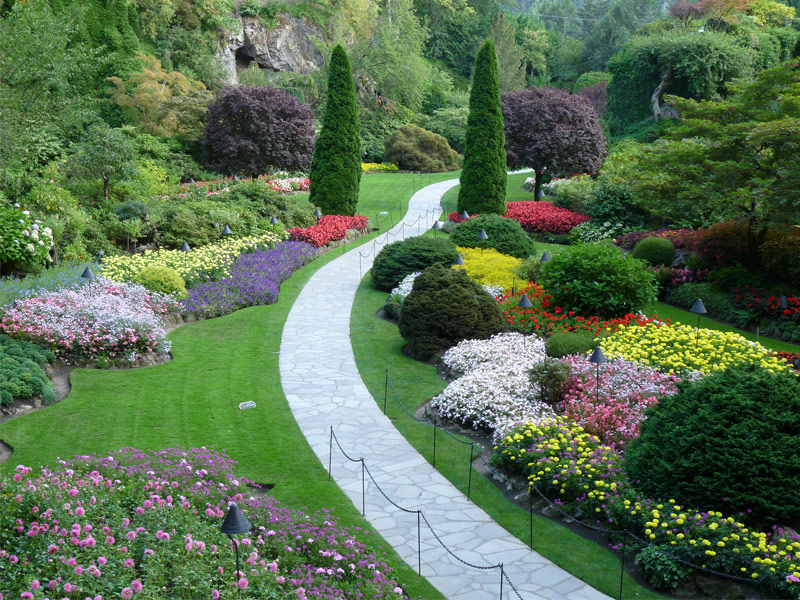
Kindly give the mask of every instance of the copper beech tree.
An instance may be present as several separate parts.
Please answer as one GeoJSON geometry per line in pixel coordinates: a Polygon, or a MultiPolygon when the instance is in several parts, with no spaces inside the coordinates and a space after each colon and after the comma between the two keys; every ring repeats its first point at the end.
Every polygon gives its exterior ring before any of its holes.
{"type": "Polygon", "coordinates": [[[607,143],[596,113],[590,102],[580,96],[555,88],[533,88],[502,94],[502,109],[505,126],[505,145],[507,166],[512,169],[530,167],[535,171],[535,192],[538,196],[544,174],[597,173],[607,156],[607,143]]]}

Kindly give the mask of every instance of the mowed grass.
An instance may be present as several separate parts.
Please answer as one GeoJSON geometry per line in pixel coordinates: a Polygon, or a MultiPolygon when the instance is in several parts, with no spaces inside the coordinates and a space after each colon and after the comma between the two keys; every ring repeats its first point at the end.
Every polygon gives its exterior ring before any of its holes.
{"type": "MultiPolygon", "coordinates": [[[[374,289],[368,274],[357,291],[351,318],[351,339],[357,365],[362,378],[381,409],[384,401],[385,375],[387,368],[395,391],[408,410],[412,411],[443,390],[446,384],[439,377],[434,366],[409,359],[400,352],[404,342],[395,325],[376,317],[376,312],[384,305],[387,294],[374,289]]],[[[534,549],[563,568],[606,594],[619,597],[620,560],[607,549],[574,533],[559,523],[534,515],[533,534],[534,549]]],[[[529,543],[529,513],[506,500],[500,489],[477,472],[472,473],[471,499],[508,531],[525,543],[529,543]]],[[[437,436],[436,468],[466,495],[468,485],[470,448],[453,440],[440,431],[437,436]]],[[[390,387],[386,413],[401,433],[429,462],[433,463],[433,427],[410,420],[396,401],[390,387]]],[[[622,597],[647,599],[664,597],[641,586],[625,574],[622,597]]]]}
{"type": "MultiPolygon", "coordinates": [[[[116,370],[75,369],[71,376],[72,390],[64,401],[9,421],[0,426],[0,437],[14,448],[14,454],[0,469],[9,473],[18,463],[30,466],[53,464],[57,458],[96,452],[103,453],[126,446],[148,449],[206,446],[226,451],[238,463],[237,474],[256,482],[276,485],[270,493],[289,507],[313,510],[332,507],[345,524],[370,528],[358,511],[331,479],[299,430],[282,392],[278,365],[281,333],[291,305],[308,279],[323,265],[341,255],[342,250],[334,249],[294,274],[282,287],[277,304],[248,308],[220,318],[184,325],[171,333],[173,360],[166,364],[142,369],[116,370]],[[256,408],[240,412],[238,403],[249,400],[256,401],[256,408]]],[[[392,208],[395,223],[404,214],[409,199],[420,186],[418,174],[375,174],[363,178],[359,212],[370,215],[392,208]]],[[[387,545],[382,543],[411,597],[442,598],[427,581],[417,576],[387,545]]],[[[452,178],[453,174],[432,175],[432,182],[452,178]]],[[[378,223],[383,231],[391,225],[388,218],[378,223]]]]}

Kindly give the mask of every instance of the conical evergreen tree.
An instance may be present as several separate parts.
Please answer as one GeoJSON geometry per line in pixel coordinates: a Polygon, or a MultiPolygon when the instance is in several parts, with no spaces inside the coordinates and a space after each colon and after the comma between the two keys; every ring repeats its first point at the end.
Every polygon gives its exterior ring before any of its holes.
{"type": "Polygon", "coordinates": [[[310,169],[310,202],[326,214],[354,215],[357,207],[361,170],[361,147],[355,86],[349,58],[341,45],[337,45],[332,52],[329,69],[327,101],[320,134],[316,141],[310,169]]]}
{"type": "Polygon", "coordinates": [[[481,47],[477,55],[470,98],[463,167],[461,175],[457,210],[483,214],[489,213],[506,214],[506,162],[504,124],[502,115],[495,49],[492,40],[487,40],[481,47]]]}

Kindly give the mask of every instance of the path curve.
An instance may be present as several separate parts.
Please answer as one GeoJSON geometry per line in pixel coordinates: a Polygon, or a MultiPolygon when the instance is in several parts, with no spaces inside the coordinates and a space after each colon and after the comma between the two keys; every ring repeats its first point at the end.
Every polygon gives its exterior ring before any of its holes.
{"type": "MultiPolygon", "coordinates": [[[[372,246],[370,242],[327,264],[313,275],[293,304],[283,330],[279,362],[282,387],[298,425],[322,463],[328,467],[331,425],[344,451],[356,459],[362,457],[379,486],[396,503],[412,511],[422,509],[433,530],[459,558],[477,565],[504,563],[507,576],[525,600],[545,599],[606,600],[604,595],[539,555],[494,522],[484,511],[471,502],[413,448],[382,413],[359,376],[350,341],[350,313],[361,277],[371,266],[375,253],[363,258],[372,246]]],[[[422,522],[422,574],[450,600],[482,600],[499,597],[500,570],[477,570],[457,562],[439,544],[422,522]]],[[[408,564],[417,569],[417,517],[394,508],[367,477],[365,517],[408,564]]],[[[458,183],[456,179],[425,186],[412,197],[403,221],[391,229],[389,236],[381,234],[376,251],[384,244],[425,231],[439,215],[441,196],[458,183]]],[[[362,505],[361,464],[348,461],[333,443],[332,470],[335,480],[358,508],[362,505]]],[[[517,598],[508,585],[504,584],[503,599],[517,598]]]]}

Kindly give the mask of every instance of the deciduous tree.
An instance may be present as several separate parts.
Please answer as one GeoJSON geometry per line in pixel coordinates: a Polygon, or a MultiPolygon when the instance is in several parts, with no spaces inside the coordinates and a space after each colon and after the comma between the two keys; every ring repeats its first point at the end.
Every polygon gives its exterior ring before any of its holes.
{"type": "Polygon", "coordinates": [[[503,94],[502,107],[506,140],[506,161],[510,168],[531,167],[535,172],[535,194],[539,192],[544,173],[557,174],[569,174],[579,172],[597,173],[607,155],[605,138],[597,116],[591,104],[581,97],[555,88],[529,88],[525,90],[503,94]]]}

